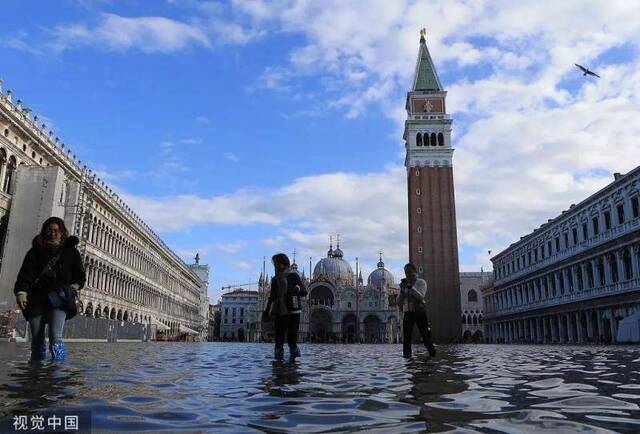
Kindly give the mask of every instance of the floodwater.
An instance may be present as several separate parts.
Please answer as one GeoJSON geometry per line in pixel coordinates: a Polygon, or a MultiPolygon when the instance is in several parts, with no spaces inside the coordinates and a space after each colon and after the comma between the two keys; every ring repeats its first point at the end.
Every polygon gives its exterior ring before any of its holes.
{"type": "Polygon", "coordinates": [[[483,433],[508,432],[589,433],[640,432],[640,347],[463,345],[438,347],[438,356],[431,358],[416,345],[413,359],[404,361],[400,345],[302,345],[302,358],[293,363],[272,363],[273,346],[266,344],[215,343],[68,343],[69,357],[65,363],[28,364],[28,344],[0,343],[0,420],[9,421],[16,415],[58,410],[90,412],[94,432],[158,431],[189,432],[376,432],[381,433],[434,432],[483,433]]]}

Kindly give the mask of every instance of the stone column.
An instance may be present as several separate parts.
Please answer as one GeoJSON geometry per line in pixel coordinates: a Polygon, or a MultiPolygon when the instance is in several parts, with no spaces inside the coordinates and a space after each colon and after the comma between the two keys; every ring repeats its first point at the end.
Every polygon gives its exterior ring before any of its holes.
{"type": "Polygon", "coordinates": [[[579,269],[577,268],[581,266],[579,263],[578,265],[572,266],[570,270],[572,274],[573,290],[574,292],[579,291],[580,285],[581,287],[581,281],[579,285],[578,279],[578,275],[577,270],[579,269]]]}
{"type": "Polygon", "coordinates": [[[604,258],[604,262],[605,280],[605,286],[610,284],[612,283],[611,264],[611,259],[609,254],[606,254],[604,258]]]}
{"type": "Polygon", "coordinates": [[[582,282],[583,290],[585,290],[589,289],[588,278],[587,268],[588,264],[584,262],[580,264],[581,268],[582,276],[582,282]]]}
{"type": "Polygon", "coordinates": [[[618,274],[618,282],[620,282],[624,280],[625,272],[624,267],[624,263],[621,250],[617,250],[615,253],[615,259],[617,264],[618,274]]]}
{"type": "Polygon", "coordinates": [[[544,318],[542,317],[538,317],[537,320],[537,330],[538,341],[539,343],[543,343],[545,339],[544,332],[544,318]]]}
{"type": "Polygon", "coordinates": [[[570,269],[563,269],[559,272],[561,273],[561,277],[563,281],[564,289],[564,293],[566,294],[570,292],[569,287],[568,274],[570,271],[570,269]]]}
{"type": "Polygon", "coordinates": [[[595,341],[593,334],[592,313],[592,311],[587,311],[586,313],[585,311],[586,317],[587,337],[589,341],[593,342],[594,341],[595,341]]]}
{"type": "Polygon", "coordinates": [[[558,340],[561,343],[566,343],[565,336],[566,329],[565,326],[563,319],[563,314],[558,314],[560,315],[556,315],[556,316],[558,323],[558,329],[559,333],[558,340]]]}
{"type": "Polygon", "coordinates": [[[615,313],[616,309],[609,309],[609,312],[611,316],[610,319],[611,339],[611,343],[613,343],[617,342],[617,330],[618,326],[617,325],[617,321],[615,318],[616,314],[615,313]]]}
{"type": "Polygon", "coordinates": [[[584,343],[583,329],[582,324],[582,315],[580,311],[579,311],[575,313],[576,325],[577,331],[576,329],[577,335],[577,342],[580,343],[584,343]]]}
{"type": "Polygon", "coordinates": [[[633,245],[631,248],[631,252],[632,270],[633,278],[637,278],[640,277],[638,267],[638,258],[639,256],[638,245],[633,245]]]}
{"type": "Polygon", "coordinates": [[[596,311],[597,316],[598,334],[597,338],[599,341],[600,337],[600,336],[604,336],[604,322],[602,317],[603,313],[602,311],[596,311]]]}

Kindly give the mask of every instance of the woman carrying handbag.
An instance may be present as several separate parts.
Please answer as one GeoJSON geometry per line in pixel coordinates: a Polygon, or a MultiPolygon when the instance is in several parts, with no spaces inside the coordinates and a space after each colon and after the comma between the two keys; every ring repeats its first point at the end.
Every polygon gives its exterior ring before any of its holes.
{"type": "Polygon", "coordinates": [[[17,302],[29,324],[32,339],[31,344],[31,361],[45,360],[47,353],[45,339],[45,327],[48,323],[49,346],[52,360],[64,360],[66,352],[64,343],[62,339],[65,321],[77,313],[75,302],[77,291],[84,286],[86,277],[80,254],[76,247],[79,241],[76,236],[69,236],[63,220],[57,217],[50,217],[43,224],[40,232],[33,240],[31,249],[27,252],[14,287],[17,302]]]}

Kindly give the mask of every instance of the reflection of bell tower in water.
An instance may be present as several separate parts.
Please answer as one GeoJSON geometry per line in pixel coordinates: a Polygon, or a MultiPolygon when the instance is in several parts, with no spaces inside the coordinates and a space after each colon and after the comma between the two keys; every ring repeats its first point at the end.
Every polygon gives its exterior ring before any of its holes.
{"type": "Polygon", "coordinates": [[[419,274],[426,280],[428,287],[428,312],[434,340],[440,344],[459,338],[461,327],[458,253],[452,159],[453,149],[450,142],[452,120],[446,112],[446,94],[441,85],[425,42],[425,31],[421,30],[418,58],[411,90],[407,94],[406,107],[407,113],[404,134],[406,153],[405,165],[407,169],[408,184],[409,258],[419,269],[419,274]]]}

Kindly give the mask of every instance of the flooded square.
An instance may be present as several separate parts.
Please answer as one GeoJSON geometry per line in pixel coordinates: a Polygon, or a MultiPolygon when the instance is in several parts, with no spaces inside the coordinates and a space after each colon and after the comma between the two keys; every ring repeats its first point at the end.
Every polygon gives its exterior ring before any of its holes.
{"type": "Polygon", "coordinates": [[[93,431],[184,432],[506,432],[637,432],[640,428],[640,348],[603,346],[523,346],[469,345],[439,346],[437,356],[430,359],[424,349],[416,346],[414,359],[404,360],[400,345],[302,345],[302,358],[293,363],[274,363],[272,344],[208,343],[159,343],[137,344],[69,343],[69,359],[63,363],[28,364],[28,347],[23,344],[1,344],[0,363],[5,367],[0,374],[0,414],[5,423],[15,415],[57,410],[91,412],[93,431]]]}

